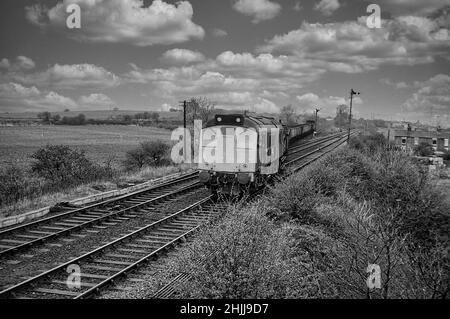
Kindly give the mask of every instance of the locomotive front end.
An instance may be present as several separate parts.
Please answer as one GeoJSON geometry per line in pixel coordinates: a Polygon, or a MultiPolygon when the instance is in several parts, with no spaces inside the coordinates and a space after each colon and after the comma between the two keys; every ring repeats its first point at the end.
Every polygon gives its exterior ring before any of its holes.
{"type": "Polygon", "coordinates": [[[201,134],[198,161],[199,176],[200,182],[208,186],[213,193],[219,192],[225,194],[239,194],[249,188],[254,181],[257,167],[257,129],[246,126],[244,115],[217,115],[213,120],[208,122],[201,131],[201,134]]]}

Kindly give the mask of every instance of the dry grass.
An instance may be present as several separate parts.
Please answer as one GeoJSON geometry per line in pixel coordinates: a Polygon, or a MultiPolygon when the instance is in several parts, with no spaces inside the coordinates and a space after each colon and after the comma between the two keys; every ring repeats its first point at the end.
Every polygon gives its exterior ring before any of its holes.
{"type": "Polygon", "coordinates": [[[39,197],[31,199],[23,199],[12,205],[0,207],[0,218],[16,215],[45,207],[54,205],[61,202],[65,202],[80,198],[129,186],[131,184],[137,184],[146,182],[150,180],[169,175],[188,171],[192,167],[188,165],[183,165],[179,166],[146,167],[139,171],[131,173],[124,173],[118,177],[113,181],[94,182],[86,184],[73,188],[69,188],[60,192],[49,193],[39,197]]]}

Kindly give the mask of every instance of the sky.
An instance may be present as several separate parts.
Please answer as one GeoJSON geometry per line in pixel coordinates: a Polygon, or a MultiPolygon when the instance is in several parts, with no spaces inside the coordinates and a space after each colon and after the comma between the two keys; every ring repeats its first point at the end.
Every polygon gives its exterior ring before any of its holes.
{"type": "Polygon", "coordinates": [[[187,1],[97,0],[1,0],[0,7],[0,112],[45,111],[118,109],[162,111],[178,106],[179,101],[196,96],[206,96],[220,108],[264,112],[279,112],[282,106],[292,104],[298,113],[312,113],[315,108],[321,108],[319,115],[332,116],[339,104],[348,104],[350,88],[360,93],[353,102],[355,117],[429,122],[450,127],[450,0],[359,0],[191,0],[187,1]],[[80,7],[80,28],[69,28],[66,22],[74,17],[65,10],[72,3],[80,7]],[[367,11],[371,3],[378,5],[381,15],[379,28],[374,27],[373,11],[367,11]]]}

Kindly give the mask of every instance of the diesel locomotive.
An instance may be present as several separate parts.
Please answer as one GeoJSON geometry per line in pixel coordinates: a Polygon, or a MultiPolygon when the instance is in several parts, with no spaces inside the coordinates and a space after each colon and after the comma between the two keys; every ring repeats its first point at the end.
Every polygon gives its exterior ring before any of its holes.
{"type": "Polygon", "coordinates": [[[310,121],[304,124],[289,126],[285,125],[280,121],[270,117],[245,114],[218,114],[204,125],[200,134],[199,157],[198,165],[200,182],[207,186],[213,194],[219,193],[236,195],[257,189],[272,180],[282,169],[289,145],[295,140],[313,133],[315,126],[314,121],[310,121]]]}

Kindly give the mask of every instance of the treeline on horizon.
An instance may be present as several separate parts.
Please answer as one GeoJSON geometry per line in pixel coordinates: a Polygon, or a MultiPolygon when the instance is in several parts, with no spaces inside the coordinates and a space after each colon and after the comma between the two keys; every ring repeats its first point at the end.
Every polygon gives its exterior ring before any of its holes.
{"type": "Polygon", "coordinates": [[[49,112],[38,113],[37,118],[40,119],[42,124],[63,125],[74,125],[78,126],[91,124],[96,125],[145,125],[149,124],[163,128],[172,128],[165,126],[170,125],[177,127],[177,124],[181,124],[181,121],[171,120],[167,120],[161,121],[158,112],[143,112],[132,115],[128,114],[122,114],[106,119],[101,119],[87,118],[82,112],[76,116],[61,116],[58,114],[52,114],[49,112]]]}

